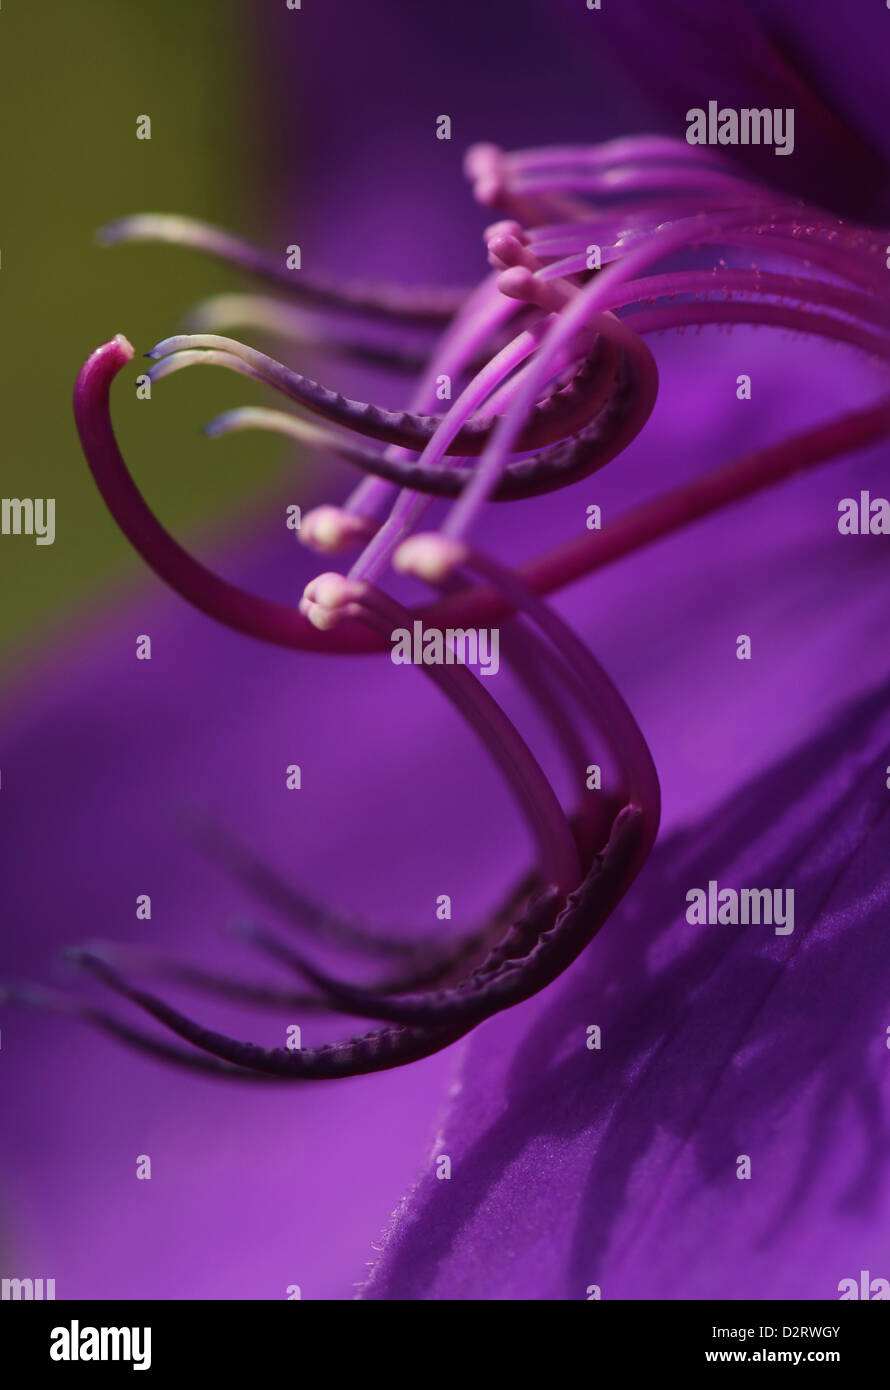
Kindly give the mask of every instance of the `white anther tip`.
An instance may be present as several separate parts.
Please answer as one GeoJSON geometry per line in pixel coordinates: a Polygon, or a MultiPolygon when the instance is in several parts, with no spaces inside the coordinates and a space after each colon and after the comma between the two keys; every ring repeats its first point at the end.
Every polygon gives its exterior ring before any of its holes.
{"type": "Polygon", "coordinates": [[[350,513],[335,506],[324,505],[313,509],[304,516],[299,535],[301,543],[312,549],[326,553],[336,553],[350,547],[368,536],[372,528],[367,519],[350,513]]]}
{"type": "Polygon", "coordinates": [[[349,580],[343,575],[337,572],[325,572],[312,580],[306,585],[303,596],[309,603],[318,604],[326,608],[335,609],[358,598],[360,593],[360,586],[349,580]]]}
{"type": "Polygon", "coordinates": [[[467,547],[460,541],[434,532],[412,537],[401,544],[394,554],[392,564],[397,571],[415,576],[431,584],[440,584],[467,560],[467,547]]]}
{"type": "Polygon", "coordinates": [[[360,601],[365,591],[365,584],[351,580],[336,572],[327,572],[315,578],[306,585],[299,607],[301,613],[320,631],[327,631],[334,627],[346,616],[349,605],[360,601]]]}

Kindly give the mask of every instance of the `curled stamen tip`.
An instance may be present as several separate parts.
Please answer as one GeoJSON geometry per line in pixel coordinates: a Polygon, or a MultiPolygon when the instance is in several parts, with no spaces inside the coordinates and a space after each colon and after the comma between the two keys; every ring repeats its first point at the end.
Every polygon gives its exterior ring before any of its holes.
{"type": "Polygon", "coordinates": [[[135,214],[119,218],[94,231],[93,238],[95,243],[102,246],[107,246],[130,240],[138,240],[147,233],[169,224],[171,230],[181,219],[175,216],[159,214],[135,214]]]}
{"type": "Polygon", "coordinates": [[[94,350],[87,360],[78,377],[76,395],[80,394],[86,383],[93,375],[94,371],[98,370],[100,376],[105,376],[109,370],[112,376],[125,364],[135,356],[135,350],[125,335],[118,333],[111,339],[94,350]]]}
{"type": "Polygon", "coordinates": [[[298,537],[300,542],[315,551],[325,553],[337,553],[372,535],[374,527],[370,519],[348,512],[344,509],[333,505],[325,505],[314,508],[304,515],[298,537]]]}
{"type": "Polygon", "coordinates": [[[533,270],[538,268],[539,263],[514,233],[499,230],[487,241],[487,247],[489,263],[495,268],[502,269],[523,266],[533,270]]]}
{"type": "Polygon", "coordinates": [[[361,599],[364,592],[364,585],[347,579],[344,575],[334,572],[327,572],[310,581],[306,586],[299,608],[301,613],[320,631],[331,630],[345,615],[344,610],[348,605],[361,599]]]}
{"type": "Polygon", "coordinates": [[[189,347],[199,338],[207,335],[177,334],[166,338],[157,343],[144,354],[146,357],[157,360],[189,347]]]}
{"type": "Polygon", "coordinates": [[[481,143],[470,147],[465,155],[464,166],[465,174],[472,183],[474,196],[481,205],[488,207],[497,207],[503,197],[505,182],[505,168],[503,151],[496,144],[481,143]]]}
{"type": "Polygon", "coordinates": [[[217,416],[202,427],[202,433],[209,438],[216,438],[235,431],[246,426],[245,411],[238,409],[224,412],[217,416]]]}
{"type": "Polygon", "coordinates": [[[440,584],[456,569],[465,563],[468,555],[467,547],[459,540],[436,533],[427,533],[414,536],[403,542],[393,555],[392,564],[395,569],[422,579],[432,584],[440,584]]]}
{"type": "Polygon", "coordinates": [[[514,219],[503,219],[490,225],[483,231],[483,240],[486,245],[493,239],[500,235],[512,236],[523,244],[527,243],[527,236],[522,224],[514,219]]]}
{"type": "Polygon", "coordinates": [[[123,218],[112,222],[96,230],[93,235],[93,240],[97,245],[106,246],[114,244],[124,239],[128,231],[129,218],[123,218]]]}
{"type": "Polygon", "coordinates": [[[131,240],[155,239],[173,241],[186,238],[189,232],[200,225],[190,219],[177,214],[159,214],[143,213],[129,215],[112,221],[94,232],[94,240],[98,245],[107,246],[131,240]]]}

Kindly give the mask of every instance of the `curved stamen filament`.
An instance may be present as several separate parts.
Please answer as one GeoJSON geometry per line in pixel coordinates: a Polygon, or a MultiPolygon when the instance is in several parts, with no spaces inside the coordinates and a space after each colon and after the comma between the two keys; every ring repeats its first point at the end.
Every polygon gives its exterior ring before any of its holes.
{"type": "MultiPolygon", "coordinates": [[[[344,425],[363,435],[414,450],[424,449],[435,436],[442,423],[442,417],[386,409],[347,398],[239,341],[215,335],[178,335],[161,342],[146,355],[156,360],[147,375],[154,382],[185,367],[200,365],[223,366],[271,386],[306,409],[336,424],[344,425]]],[[[556,442],[589,419],[589,406],[581,390],[566,389],[543,396],[534,406],[519,449],[532,449],[556,442]]],[[[480,414],[467,417],[446,446],[446,452],[473,455],[480,453],[494,427],[494,417],[480,414]]],[[[519,352],[518,360],[527,355],[531,347],[522,335],[498,355],[497,376],[510,369],[499,365],[519,352]]],[[[563,363],[558,361],[553,369],[556,375],[562,370],[563,363]]],[[[578,375],[585,371],[586,361],[578,366],[578,375]]],[[[489,367],[481,375],[490,375],[489,367]]]]}
{"type": "MultiPolygon", "coordinates": [[[[512,381],[507,380],[518,366],[528,359],[544,335],[545,326],[541,324],[515,338],[478,373],[453,404],[418,460],[418,470],[434,468],[439,464],[476,412],[480,412],[480,418],[494,419],[496,407],[502,408],[522,382],[522,371],[517,372],[512,381]],[[489,410],[481,413],[481,406],[489,400],[489,410]]],[[[374,580],[382,572],[395,546],[418,522],[428,507],[428,500],[407,489],[397,501],[392,513],[350,571],[350,578],[374,580]]],[[[573,344],[555,365],[553,377],[559,376],[566,367],[582,350],[580,344],[573,344]]],[[[598,393],[585,394],[584,414],[587,418],[600,407],[607,381],[598,393]]]]}
{"type": "MultiPolygon", "coordinates": [[[[599,469],[624,448],[643,423],[640,394],[630,364],[625,360],[592,384],[587,403],[597,414],[571,437],[545,449],[506,463],[490,499],[500,501],[535,496],[561,488],[599,469]]],[[[203,428],[212,437],[244,430],[265,430],[286,435],[311,446],[332,452],[368,473],[390,480],[409,492],[455,498],[473,474],[466,460],[428,465],[411,457],[404,463],[395,450],[377,451],[344,433],[332,431],[294,415],[272,409],[249,407],[225,412],[203,428]]],[[[344,509],[322,505],[305,514],[300,541],[325,550],[343,548],[366,535],[374,523],[344,509]]]]}
{"type": "MultiPolygon", "coordinates": [[[[442,374],[456,381],[483,350],[486,344],[516,315],[520,306],[507,300],[499,293],[496,274],[490,274],[469,295],[438,343],[427,368],[409,402],[411,410],[424,411],[435,409],[437,404],[437,387],[442,374]]],[[[345,502],[344,508],[347,513],[367,518],[377,515],[395,491],[394,485],[377,477],[364,479],[345,502]]],[[[391,459],[403,460],[410,455],[392,445],[386,456],[391,459]]]]}
{"type": "Polygon", "coordinates": [[[689,164],[693,166],[712,163],[725,170],[733,168],[722,151],[708,147],[692,147],[684,140],[666,136],[635,135],[620,137],[593,145],[560,145],[533,147],[504,153],[505,166],[510,170],[530,172],[537,170],[555,171],[578,168],[600,170],[617,166],[655,162],[689,164]]]}
{"type": "Polygon", "coordinates": [[[436,533],[425,536],[416,536],[404,543],[394,560],[396,568],[434,583],[463,569],[493,583],[514,611],[528,617],[552,646],[556,656],[564,662],[563,680],[573,690],[594,726],[601,732],[624,775],[623,799],[641,809],[647,817],[646,841],[654,843],[660,811],[660,792],[654,762],[644,738],[628,706],[591,652],[559,615],[530,590],[516,574],[489,556],[436,533]]]}
{"type": "MultiPolygon", "coordinates": [[[[613,315],[591,315],[587,326],[625,354],[634,374],[633,404],[627,420],[621,448],[638,434],[649,417],[657,396],[657,371],[651,354],[638,336],[613,315]]],[[[445,522],[443,532],[454,537],[462,535],[483,504],[491,497],[505,471],[508,455],[492,447],[486,452],[445,522]]],[[[521,392],[523,383],[517,379],[516,392],[521,392]]],[[[537,373],[534,359],[529,371],[537,373]]]]}
{"type": "MultiPolygon", "coordinates": [[[[260,598],[223,581],[187,554],[159,523],[134,484],[117,445],[109,413],[109,389],[115,374],[134,356],[131,346],[119,336],[92,354],[79,375],[75,398],[75,414],[86,457],[105,501],[121,529],[149,566],[190,602],[227,626],[287,648],[347,653],[381,650],[384,644],[359,624],[344,624],[323,635],[293,609],[260,598]]],[[[890,405],[880,403],[756,452],[710,472],[678,489],[670,490],[603,529],[558,546],[518,569],[521,577],[539,595],[576,580],[652,541],[801,471],[873,444],[890,433],[890,405]]],[[[412,614],[431,626],[489,625],[509,615],[513,608],[491,587],[478,587],[418,609],[412,614]]]]}
{"type": "Polygon", "coordinates": [[[669,296],[723,294],[727,299],[734,294],[751,294],[760,304],[771,298],[798,301],[807,306],[835,309],[852,318],[858,318],[883,327],[890,327],[890,304],[873,296],[812,277],[777,274],[763,271],[730,270],[722,269],[711,271],[681,271],[647,277],[622,285],[609,300],[608,308],[612,311],[669,296]]]}
{"type": "MultiPolygon", "coordinates": [[[[510,373],[531,354],[540,338],[541,331],[539,327],[516,337],[480,371],[449,409],[436,432],[428,442],[419,460],[420,467],[435,466],[441,461],[463,426],[510,373]]],[[[428,505],[425,499],[418,499],[414,493],[403,493],[392,512],[350,571],[350,579],[374,581],[383,570],[395,544],[415,525],[428,505]]]]}
{"type": "Polygon", "coordinates": [[[134,355],[132,346],[121,334],[95,351],[81,369],[75,388],[74,401],[75,418],[86,458],[105,504],[134,548],[160,577],[196,606],[233,629],[287,647],[321,648],[324,644],[319,634],[296,610],[256,596],[221,579],[187,553],[161,525],[137,489],[118,448],[110,418],[109,395],[112,379],[134,355]]]}
{"type": "MultiPolygon", "coordinates": [[[[522,808],[539,849],[544,877],[564,894],[577,884],[579,872],[577,853],[568,822],[549,783],[524,741],[501,709],[466,666],[430,664],[422,668],[427,677],[439,686],[478,734],[508,780],[522,808]]],[[[412,616],[402,605],[366,583],[357,583],[335,575],[321,577],[307,585],[304,607],[316,621],[335,622],[344,615],[362,622],[388,641],[394,629],[410,627],[412,616]]]]}
{"type": "Polygon", "coordinates": [[[47,1013],[81,1020],[137,1051],[167,1064],[171,1063],[187,1070],[227,1080],[255,1080],[272,1081],[282,1079],[271,1076],[262,1076],[246,1071],[242,1067],[193,1050],[179,1047],[123,1022],[106,1010],[59,992],[36,988],[30,985],[0,987],[0,1002],[10,1002],[47,1013]]]}
{"type": "MultiPolygon", "coordinates": [[[[613,267],[616,261],[623,261],[633,251],[651,247],[657,237],[674,243],[664,256],[678,250],[696,251],[706,245],[725,245],[736,250],[755,246],[759,253],[784,258],[810,268],[820,268],[878,294],[885,288],[884,251],[880,239],[830,223],[801,223],[799,209],[775,209],[767,213],[746,207],[715,210],[663,222],[656,229],[635,227],[624,232],[612,246],[602,246],[602,259],[613,267]]],[[[579,236],[566,238],[566,253],[549,264],[541,278],[570,276],[587,270],[586,240],[579,236]]],[[[531,242],[532,249],[544,260],[546,244],[531,242]]],[[[645,258],[638,268],[644,269],[650,258],[645,258]]]]}
{"type": "Polygon", "coordinates": [[[232,293],[216,295],[201,302],[185,316],[186,332],[193,334],[230,334],[230,330],[248,328],[272,335],[327,356],[356,358],[398,371],[419,372],[426,367],[429,357],[429,345],[410,345],[402,339],[377,332],[374,337],[351,326],[345,328],[316,313],[282,303],[273,297],[232,293]]]}
{"type": "MultiPolygon", "coordinates": [[[[717,151],[692,151],[681,141],[632,136],[605,146],[505,152],[492,145],[470,150],[466,165],[480,201],[514,215],[485,233],[492,274],[464,302],[430,358],[408,411],[386,411],[341,396],[241,343],[209,332],[168,339],[156,349],[152,380],[195,363],[228,367],[272,386],[346,434],[272,411],[229,411],[209,427],[214,434],[245,427],[277,428],[342,454],[370,472],[344,506],[307,513],[304,537],[323,547],[349,545],[371,533],[399,485],[403,489],[350,576],[322,575],[307,587],[301,614],[231,587],[193,560],[155,521],[126,470],[109,420],[109,383],[133,351],[123,338],[106,345],[87,362],[75,390],[78,427],[101,493],[130,540],[162,577],[205,611],[242,631],[282,645],[337,651],[385,650],[396,628],[480,625],[511,617],[502,649],[570,768],[580,770],[588,755],[580,728],[588,722],[602,746],[607,782],[570,820],[527,744],[481,682],[459,663],[423,666],[483,742],[509,783],[534,840],[541,868],[519,888],[546,887],[494,947],[486,929],[434,961],[421,951],[412,962],[414,979],[426,986],[467,967],[487,943],[488,953],[456,986],[414,995],[408,974],[370,990],[341,982],[258,930],[252,939],[312,980],[320,994],[305,1006],[348,1010],[400,1025],[296,1055],[233,1041],[202,1027],[122,978],[106,955],[82,951],[81,965],[214,1060],[210,1068],[302,1079],[360,1074],[413,1060],[445,1047],[481,1019],[541,989],[574,959],[613,909],[647,856],[658,830],[660,793],[651,754],[630,710],[585,645],[539,596],[793,473],[885,437],[890,430],[890,399],[761,450],[634,509],[605,528],[535,558],[516,573],[461,541],[485,503],[563,485],[622,451],[645,424],[656,395],[657,373],[641,335],[689,325],[753,323],[824,337],[888,363],[890,343],[883,237],[873,229],[846,225],[739,176],[717,151]],[[442,598],[410,611],[371,584],[391,558],[395,568],[439,587],[442,598]],[[405,540],[437,493],[458,497],[440,533],[405,540]],[[652,271],[665,258],[696,256],[709,246],[722,248],[716,268],[652,271]],[[440,377],[459,386],[455,403],[438,414],[440,377]],[[768,271],[745,265],[751,248],[771,261],[768,271]],[[594,864],[583,877],[579,858],[596,850],[594,864]],[[355,442],[356,435],[380,440],[383,452],[355,442]],[[504,331],[513,314],[522,316],[508,343],[504,331]]],[[[305,301],[415,329],[441,324],[449,300],[415,291],[334,290],[294,275],[238,240],[186,219],[136,218],[119,225],[108,239],[164,238],[199,247],[283,285],[305,301]]],[[[203,327],[239,311],[259,327],[307,342],[306,315],[251,296],[205,305],[203,327]]],[[[166,972],[192,988],[265,1005],[303,997],[185,967],[166,972]]],[[[404,339],[321,330],[321,348],[406,362],[411,356],[404,339]]],[[[367,951],[367,933],[310,906],[310,924],[367,951]]],[[[280,889],[241,860],[240,871],[265,886],[265,901],[282,902],[280,889]]],[[[132,1045],[156,1048],[154,1041],[133,1031],[132,1045]]],[[[114,1031],[100,1011],[80,1015],[114,1031]]],[[[379,944],[385,954],[402,952],[388,937],[379,944]]]]}
{"type": "MultiPolygon", "coordinates": [[[[685,223],[662,230],[628,253],[623,259],[608,266],[570,301],[561,315],[552,320],[548,334],[528,366],[527,374],[510,406],[501,417],[480,462],[479,473],[492,478],[503,465],[503,461],[515,448],[522,422],[559,354],[579,331],[602,312],[612,293],[638,273],[675,252],[712,242],[720,242],[739,221],[741,214],[731,213],[700,218],[694,229],[685,223]]],[[[479,502],[461,508],[446,525],[450,535],[463,534],[474,519],[479,502]]],[[[566,274],[566,262],[538,272],[538,276],[545,280],[566,274]]],[[[504,272],[512,276],[524,272],[504,272]]]]}
{"type": "Polygon", "coordinates": [[[468,291],[462,289],[448,290],[395,286],[381,287],[324,283],[288,269],[278,259],[221,229],[198,220],[173,214],[136,214],[107,225],[96,234],[96,239],[105,246],[128,242],[164,243],[195,249],[257,277],[271,282],[295,297],[323,307],[383,318],[437,325],[446,324],[459,308],[468,291]]]}
{"type": "Polygon", "coordinates": [[[712,192],[729,196],[749,188],[756,190],[758,186],[722,169],[686,167],[680,165],[635,167],[630,165],[598,170],[569,167],[553,170],[522,171],[510,176],[507,185],[510,192],[518,195],[563,194],[577,193],[615,196],[638,192],[646,194],[663,187],[677,192],[712,192]]]}

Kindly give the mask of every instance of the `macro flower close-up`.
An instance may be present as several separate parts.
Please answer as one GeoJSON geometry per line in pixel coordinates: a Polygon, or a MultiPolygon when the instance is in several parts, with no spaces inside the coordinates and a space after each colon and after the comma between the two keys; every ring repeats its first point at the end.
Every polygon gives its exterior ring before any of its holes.
{"type": "Polygon", "coordinates": [[[3,1298],[133,1301],[880,1301],[890,1298],[890,1007],[887,930],[890,919],[890,141],[881,113],[890,10],[856,0],[841,30],[832,5],[573,0],[407,12],[393,4],[158,5],[137,25],[109,0],[90,0],[77,28],[60,6],[35,88],[36,23],[4,16],[11,100],[29,131],[7,177],[16,210],[1,255],[10,326],[0,569],[3,579],[0,791],[3,837],[0,1045],[3,1298]],[[72,74],[69,53],[94,47],[102,62],[94,93],[72,74]],[[70,135],[42,113],[51,90],[73,115],[70,135]]]}

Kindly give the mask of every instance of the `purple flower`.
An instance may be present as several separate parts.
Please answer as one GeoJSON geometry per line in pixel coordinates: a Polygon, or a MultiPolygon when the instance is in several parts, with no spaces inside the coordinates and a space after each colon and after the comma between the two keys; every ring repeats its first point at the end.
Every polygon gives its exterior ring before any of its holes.
{"type": "MultiPolygon", "coordinates": [[[[120,336],[95,352],[79,377],[75,406],[85,452],[108,508],[149,565],[203,613],[278,648],[321,653],[307,669],[321,709],[337,673],[415,629],[434,633],[500,633],[512,680],[477,678],[441,644],[422,669],[453,704],[509,785],[531,858],[499,843],[496,866],[465,895],[488,912],[448,943],[364,926],[322,889],[321,902],[271,869],[287,796],[268,803],[252,847],[215,825],[201,833],[240,883],[243,900],[310,930],[316,946],[251,924],[248,939],[287,970],[258,982],[219,962],[194,967],[108,945],[78,950],[75,961],[182,1041],[70,995],[26,995],[192,1068],[261,1078],[324,1079],[413,1064],[471,1032],[458,1092],[423,1177],[396,1222],[367,1294],[395,1298],[821,1296],[880,1257],[869,1238],[885,1201],[875,1157],[886,1142],[878,1076],[884,1042],[879,975],[886,722],[879,694],[848,702],[886,674],[885,654],[855,673],[834,666],[835,623],[848,653],[870,651],[881,623],[880,506],[868,511],[877,452],[889,429],[885,235],[743,177],[720,155],[661,137],[631,137],[599,146],[472,150],[466,164],[479,201],[501,219],[485,233],[492,274],[471,295],[317,284],[214,230],[172,218],[133,218],[108,231],[108,240],[158,238],[199,246],[283,287],[293,307],[257,297],[205,307],[198,330],[153,349],[152,383],[187,365],[220,365],[265,383],[323,423],[267,408],[228,412],[209,428],[216,435],[252,428],[280,431],[357,466],[366,476],[346,501],[304,513],[299,538],[325,554],[360,547],[349,574],[307,575],[300,609],[223,580],[196,562],[160,527],[130,479],[110,426],[109,387],[133,351],[120,336]],[[409,368],[445,324],[409,411],[348,399],[218,330],[235,308],[241,321],[324,351],[409,368]],[[747,326],[716,347],[713,375],[752,429],[736,461],[708,470],[663,456],[723,427],[674,343],[665,348],[659,389],[648,335],[710,325],[747,326]],[[143,977],[155,975],[208,996],[334,1018],[317,1043],[259,1045],[171,1006],[143,977]],[[789,400],[794,364],[749,331],[769,326],[832,345],[801,357],[806,375],[828,362],[832,415],[812,408],[810,374],[789,400]],[[545,597],[597,570],[597,614],[575,593],[564,618],[545,597]],[[702,924],[684,908],[694,893],[716,899],[718,884],[737,908],[702,924]],[[849,496],[865,496],[861,548],[836,521],[849,496]],[[373,1032],[336,1043],[342,1014],[379,1020],[373,1032]],[[787,658],[789,631],[796,656],[823,676],[815,699],[787,658]],[[825,1180],[819,1140],[828,1124],[839,1156],[825,1180]],[[775,681],[737,691],[762,654],[775,681]],[[837,1082],[845,1084],[857,1132],[843,1132],[837,1082]],[[757,895],[758,918],[740,927],[737,903],[757,895]],[[662,808],[656,765],[666,792],[665,834],[650,858],[662,808]],[[855,453],[831,478],[814,469],[855,453]],[[575,629],[602,651],[615,685],[575,629]],[[439,595],[417,606],[422,583],[439,595]]],[[[373,830],[346,833],[328,789],[317,790],[308,818],[300,813],[301,868],[340,887],[373,856],[373,830]]],[[[373,790],[374,805],[388,805],[385,844],[398,845],[407,799],[373,790]]],[[[377,705],[379,719],[417,719],[402,693],[377,705]]],[[[307,763],[288,767],[290,790],[307,790],[307,763]]],[[[476,834],[455,802],[454,841],[476,834]]],[[[411,888],[430,894],[429,872],[410,865],[411,888]]],[[[375,708],[356,678],[354,708],[375,708]]]]}
{"type": "MultiPolygon", "coordinates": [[[[346,576],[325,574],[306,585],[300,613],[234,588],[191,559],[156,521],[129,476],[110,423],[108,387],[133,350],[122,337],[97,350],[78,378],[74,406],[84,449],[103,498],[129,538],[158,574],[203,611],[239,631],[291,649],[319,645],[312,631],[338,632],[341,652],[382,646],[414,631],[414,656],[477,733],[512,788],[537,849],[538,870],[524,872],[493,925],[370,988],[330,973],[265,931],[251,929],[251,939],[311,984],[322,1002],[383,1024],[363,1036],[321,1046],[261,1048],[208,1029],[127,979],[105,953],[79,951],[77,962],[206,1056],[164,1048],[184,1064],[301,1079],[331,1079],[409,1063],[451,1044],[482,1020],[535,994],[577,959],[627,891],[655,841],[661,796],[648,747],[623,699],[589,652],[536,591],[566,583],[603,563],[597,534],[538,558],[527,582],[466,540],[488,500],[517,501],[582,481],[628,448],[648,420],[657,394],[656,368],[641,335],[666,328],[745,322],[809,332],[885,360],[888,323],[881,238],[739,178],[718,158],[666,139],[640,137],[594,147],[562,147],[505,155],[495,146],[474,146],[466,161],[477,199],[504,218],[485,233],[493,274],[459,305],[406,412],[351,400],[231,338],[209,333],[178,335],[152,349],[151,383],[192,364],[222,365],[262,382],[335,427],[332,431],[276,411],[232,411],[212,425],[213,434],[254,427],[293,435],[353,462],[367,475],[342,507],[314,508],[300,528],[305,545],[333,554],[367,542],[346,576]],[[512,615],[507,655],[518,680],[559,740],[574,784],[587,786],[568,813],[514,724],[466,667],[455,641],[503,614],[512,615]],[[389,565],[442,591],[453,619],[406,608],[379,586],[389,565]],[[436,494],[456,499],[437,532],[413,537],[436,494]],[[714,246],[724,252],[712,265],[651,273],[673,257],[699,258],[714,246]],[[579,758],[585,720],[601,741],[603,766],[579,758]],[[760,260],[752,269],[727,265],[754,247],[760,260]],[[456,397],[444,415],[431,415],[437,399],[449,399],[456,397]],[[474,576],[490,583],[488,591],[472,590],[474,576]]],[[[607,537],[612,558],[806,467],[884,437],[890,424],[890,403],[884,400],[759,452],[647,503],[607,537]]],[[[447,320],[451,295],[323,286],[296,279],[297,301],[406,326],[447,320]]],[[[288,289],[288,275],[259,254],[208,227],[168,219],[136,218],[105,231],[105,240],[160,238],[202,247],[288,289]]],[[[343,945],[363,944],[312,903],[308,914],[343,945]]],[[[291,320],[253,303],[254,316],[288,332],[291,320]]],[[[750,400],[751,377],[742,373],[737,395],[750,400]]],[[[739,639],[739,658],[751,657],[748,636],[739,639]]]]}

